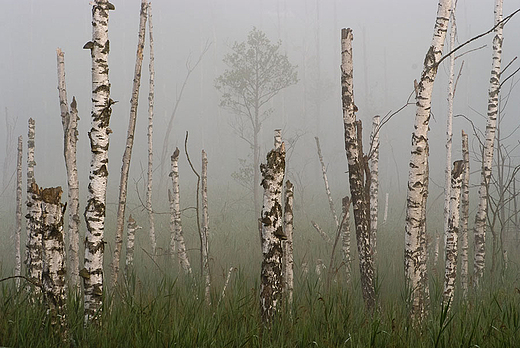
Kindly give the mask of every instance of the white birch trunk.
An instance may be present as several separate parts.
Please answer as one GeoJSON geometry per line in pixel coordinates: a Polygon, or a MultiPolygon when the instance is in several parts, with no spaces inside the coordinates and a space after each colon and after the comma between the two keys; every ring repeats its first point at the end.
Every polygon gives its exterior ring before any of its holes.
{"type": "MultiPolygon", "coordinates": [[[[33,181],[28,191],[27,210],[27,221],[28,237],[26,246],[27,252],[27,266],[28,276],[33,283],[41,285],[43,268],[42,234],[41,223],[43,214],[41,205],[39,201],[39,189],[36,183],[33,181]]],[[[41,294],[41,288],[37,286],[33,288],[35,294],[41,294]]]]}
{"type": "Polygon", "coordinates": [[[378,201],[379,179],[378,171],[379,165],[379,147],[380,143],[379,139],[380,119],[380,115],[375,115],[373,118],[371,140],[371,149],[372,153],[370,159],[370,235],[370,242],[374,257],[375,258],[377,254],[377,239],[378,217],[378,201]]]}
{"type": "Polygon", "coordinates": [[[468,243],[468,233],[469,211],[469,184],[470,174],[469,151],[468,135],[462,130],[462,144],[463,162],[464,160],[463,168],[461,192],[461,208],[460,231],[460,240],[461,238],[460,253],[461,265],[460,280],[461,288],[463,293],[463,297],[466,298],[468,290],[469,270],[468,243]]]}
{"type": "Polygon", "coordinates": [[[282,210],[282,191],[285,168],[285,146],[282,142],[279,146],[272,150],[267,155],[266,164],[261,163],[260,168],[263,178],[261,183],[264,190],[263,208],[261,217],[262,227],[262,248],[263,260],[261,270],[261,279],[260,296],[261,314],[264,322],[269,323],[278,309],[278,304],[281,299],[284,287],[283,274],[283,259],[282,240],[286,239],[283,229],[282,210]]]}
{"type": "MultiPolygon", "coordinates": [[[[444,236],[447,236],[449,226],[448,223],[450,212],[450,193],[451,185],[452,145],[453,130],[452,132],[453,117],[454,82],[454,76],[455,54],[451,54],[449,62],[449,73],[448,90],[447,88],[448,95],[447,99],[448,103],[448,107],[446,127],[446,145],[445,173],[444,196],[444,236]]],[[[456,2],[454,0],[451,16],[450,38],[448,51],[452,51],[455,47],[456,27],[455,15],[456,2]]]]}
{"type": "Polygon", "coordinates": [[[341,227],[342,247],[342,251],[343,261],[345,265],[346,279],[347,284],[351,282],[352,261],[350,249],[351,240],[350,223],[350,211],[349,213],[350,205],[350,198],[347,196],[342,199],[342,213],[344,217],[344,221],[341,227]]]}
{"type": "Polygon", "coordinates": [[[317,223],[311,220],[311,223],[313,226],[323,239],[323,240],[329,244],[332,244],[332,240],[331,239],[320,227],[317,223]]]}
{"type": "Polygon", "coordinates": [[[171,196],[168,189],[171,214],[171,224],[172,230],[170,248],[172,257],[176,252],[180,265],[186,274],[191,274],[192,270],[190,264],[186,251],[186,248],[183,233],[181,220],[180,201],[179,178],[178,164],[179,154],[179,150],[177,147],[171,157],[171,174],[173,187],[171,196]]]}
{"type": "MultiPolygon", "coordinates": [[[[21,241],[22,219],[22,167],[23,145],[23,139],[20,135],[18,139],[17,156],[17,174],[16,197],[16,223],[14,241],[15,239],[15,276],[21,276],[21,241]]],[[[19,289],[20,283],[20,279],[18,278],[15,283],[16,283],[16,288],[19,289]]]]}
{"type": "Polygon", "coordinates": [[[208,162],[206,152],[202,149],[202,158],[201,181],[202,209],[201,243],[202,261],[202,268],[205,281],[205,299],[207,304],[211,304],[210,290],[211,286],[211,277],[209,265],[209,216],[208,207],[207,184],[207,166],[208,162]]]}
{"type": "Polygon", "coordinates": [[[444,294],[444,304],[450,308],[453,301],[456,281],[458,248],[458,238],[460,222],[460,198],[463,168],[463,161],[459,160],[454,162],[452,171],[450,203],[450,211],[448,225],[448,229],[445,236],[445,271],[444,294]]]}
{"type": "Polygon", "coordinates": [[[287,179],[285,187],[284,226],[284,228],[286,239],[282,241],[283,251],[283,275],[285,283],[285,291],[288,305],[290,310],[293,302],[294,278],[294,266],[293,243],[293,221],[294,188],[293,184],[287,179]]]}
{"type": "Polygon", "coordinates": [[[68,201],[67,205],[69,209],[68,220],[68,229],[67,233],[69,237],[68,249],[69,251],[69,265],[68,269],[70,277],[71,286],[74,291],[80,292],[79,265],[79,226],[80,222],[79,207],[79,184],[76,157],[76,146],[78,138],[77,124],[78,118],[78,111],[74,96],[71,105],[71,112],[69,112],[65,78],[64,53],[58,48],[57,53],[58,86],[61,116],[64,136],[64,157],[66,166],[68,185],[68,201]]]}
{"type": "MultiPolygon", "coordinates": [[[[493,159],[494,144],[499,106],[499,96],[501,65],[501,59],[503,35],[502,34],[503,24],[499,24],[494,31],[492,65],[489,92],[488,100],[487,119],[481,171],[481,178],[479,192],[479,200],[477,212],[475,217],[474,232],[474,270],[473,279],[474,287],[478,287],[484,272],[485,260],[485,239],[488,197],[488,190],[491,174],[493,159]]],[[[495,0],[495,18],[494,22],[496,26],[502,19],[502,0],[495,0]]]]}
{"type": "MultiPolygon", "coordinates": [[[[115,243],[112,267],[112,284],[114,287],[117,283],[120,263],[120,255],[122,247],[125,216],[127,192],[128,176],[130,165],[133,146],[138,105],[139,93],[145,36],[146,26],[147,12],[146,8],[147,4],[146,0],[141,1],[140,19],[137,50],[132,91],[129,123],[126,141],[126,145],[122,161],[121,175],[120,180],[118,207],[117,215],[115,243]]],[[[151,244],[152,246],[152,256],[155,260],[156,248],[155,239],[153,239],[151,244]]]]}
{"type": "Polygon", "coordinates": [[[339,223],[331,193],[329,186],[326,170],[325,164],[324,163],[318,136],[317,138],[316,136],[315,138],[317,149],[319,159],[322,169],[322,174],[329,203],[330,210],[332,214],[337,228],[339,227],[339,223]]]}
{"type": "Polygon", "coordinates": [[[84,268],[80,273],[84,281],[84,304],[85,324],[93,320],[102,307],[103,285],[103,267],[105,218],[106,210],[106,195],[108,172],[108,153],[110,128],[109,123],[112,110],[111,107],[114,102],[110,98],[110,86],[108,74],[108,55],[109,51],[108,26],[109,10],[114,7],[106,0],[95,0],[93,4],[92,17],[92,41],[86,44],[84,48],[90,48],[92,60],[92,122],[89,134],[92,157],[90,165],[89,183],[87,195],[87,203],[84,214],[87,228],[85,239],[85,245],[84,268]]]}
{"type": "Polygon", "coordinates": [[[128,219],[127,228],[127,237],[126,252],[125,269],[125,273],[129,276],[133,270],[134,264],[134,252],[135,238],[135,234],[137,230],[142,229],[142,227],[138,225],[131,214],[128,219]]]}
{"type": "Polygon", "coordinates": [[[148,117],[148,130],[147,134],[148,146],[148,156],[147,179],[146,204],[148,216],[150,241],[156,241],[154,215],[152,203],[153,173],[153,128],[154,106],[154,79],[155,75],[154,64],[154,55],[152,13],[151,3],[148,3],[147,8],[148,19],[149,39],[150,56],[149,57],[149,74],[148,117]]]}
{"type": "MultiPolygon", "coordinates": [[[[31,185],[35,181],[34,172],[34,168],[36,164],[35,159],[35,121],[31,117],[28,121],[28,130],[27,153],[27,173],[26,180],[27,203],[26,201],[28,215],[31,215],[32,203],[31,185]]],[[[31,260],[32,259],[31,255],[33,246],[37,247],[40,243],[33,244],[37,241],[31,239],[36,236],[31,235],[31,231],[34,231],[34,227],[28,223],[26,226],[26,248],[25,263],[27,267],[29,277],[32,277],[33,267],[31,260]]]]}
{"type": "Polygon", "coordinates": [[[39,202],[42,208],[42,221],[41,225],[43,238],[43,265],[42,280],[46,301],[50,309],[52,324],[58,324],[58,320],[61,327],[65,328],[66,302],[67,298],[65,250],[63,224],[63,211],[64,207],[61,203],[62,187],[57,187],[53,188],[39,189],[39,202]]]}
{"type": "Polygon", "coordinates": [[[373,256],[370,240],[370,225],[369,221],[370,213],[369,185],[370,177],[366,156],[363,156],[361,136],[361,125],[357,123],[355,113],[357,109],[354,103],[353,82],[352,42],[353,37],[350,27],[349,29],[342,29],[341,36],[342,59],[341,70],[342,95],[345,148],[348,161],[350,188],[354,212],[361,279],[361,284],[364,301],[369,311],[375,307],[375,293],[373,256]]]}
{"type": "Polygon", "coordinates": [[[383,224],[386,224],[388,216],[388,207],[389,199],[389,195],[388,191],[385,195],[385,207],[384,211],[383,224]]]}
{"type": "Polygon", "coordinates": [[[405,233],[405,274],[411,297],[413,319],[420,322],[426,314],[426,304],[428,287],[427,274],[427,257],[425,229],[426,223],[426,204],[428,192],[428,157],[429,153],[428,140],[428,133],[433,86],[438,67],[437,63],[441,58],[451,10],[452,0],[439,0],[439,4],[432,42],[424,61],[424,66],[420,81],[416,89],[416,113],[412,144],[408,185],[405,233]]]}

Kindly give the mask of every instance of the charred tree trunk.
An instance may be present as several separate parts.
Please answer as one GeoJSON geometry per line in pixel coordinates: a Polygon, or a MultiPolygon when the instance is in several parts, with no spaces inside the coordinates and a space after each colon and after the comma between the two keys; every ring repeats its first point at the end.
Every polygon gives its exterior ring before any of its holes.
{"type": "Polygon", "coordinates": [[[420,81],[416,86],[416,113],[409,170],[405,232],[405,275],[411,298],[413,320],[420,323],[426,314],[426,305],[428,297],[427,258],[426,241],[426,205],[428,193],[428,157],[429,153],[428,138],[428,133],[433,86],[438,67],[438,63],[441,58],[452,5],[452,0],[439,0],[439,4],[432,42],[424,61],[424,66],[420,81]]]}
{"type": "Polygon", "coordinates": [[[468,239],[469,206],[469,185],[470,173],[469,152],[468,135],[462,130],[462,140],[463,166],[461,193],[461,209],[460,232],[461,245],[460,246],[460,254],[461,264],[460,281],[463,297],[467,298],[469,276],[468,239]]]}
{"type": "Polygon", "coordinates": [[[95,0],[93,3],[92,18],[93,31],[92,40],[83,47],[91,50],[92,64],[92,126],[89,134],[92,157],[90,165],[89,183],[87,197],[87,203],[84,214],[87,228],[85,239],[85,246],[84,267],[80,273],[84,281],[84,304],[85,324],[95,319],[102,307],[103,289],[103,259],[105,242],[104,238],[106,206],[106,195],[108,172],[108,153],[110,128],[109,127],[110,118],[114,101],[110,97],[110,85],[108,73],[108,55],[109,51],[108,28],[109,10],[114,9],[113,5],[106,0],[95,0]]]}
{"type": "Polygon", "coordinates": [[[263,207],[261,219],[262,225],[262,248],[263,260],[261,270],[261,280],[260,297],[261,313],[264,323],[269,324],[278,309],[278,305],[282,295],[284,286],[283,275],[283,259],[282,240],[287,240],[283,230],[282,207],[282,192],[285,168],[285,146],[283,142],[281,145],[270,151],[267,155],[267,163],[259,165],[263,176],[262,185],[264,192],[263,207]]]}
{"type": "Polygon", "coordinates": [[[67,205],[69,208],[68,225],[68,229],[67,233],[69,237],[68,249],[69,251],[69,265],[68,269],[70,276],[71,286],[74,291],[80,292],[79,265],[79,226],[80,222],[79,207],[79,184],[76,157],[76,152],[78,136],[77,125],[78,117],[78,113],[76,101],[74,97],[71,106],[71,112],[69,112],[65,78],[64,53],[58,47],[57,53],[58,88],[59,94],[61,116],[64,136],[64,156],[66,167],[68,182],[68,201],[67,205]]]}
{"type": "Polygon", "coordinates": [[[373,252],[371,248],[370,235],[370,205],[369,192],[370,174],[366,157],[362,153],[361,124],[356,121],[356,114],[357,108],[354,103],[353,87],[352,32],[350,28],[342,30],[341,40],[342,54],[341,75],[343,114],[345,141],[345,148],[348,161],[350,189],[353,203],[357,242],[359,255],[362,292],[366,307],[371,311],[375,306],[375,297],[373,252]]]}
{"type": "MultiPolygon", "coordinates": [[[[146,0],[142,0],[141,4],[138,42],[132,91],[129,124],[126,141],[126,145],[122,161],[122,165],[120,181],[115,242],[112,266],[112,284],[114,287],[117,283],[122,245],[125,215],[127,192],[128,175],[129,171],[133,145],[137,112],[142,65],[146,26],[147,12],[147,4],[146,0]]],[[[154,236],[151,243],[152,245],[152,257],[155,258],[155,254],[156,245],[154,236]]]]}

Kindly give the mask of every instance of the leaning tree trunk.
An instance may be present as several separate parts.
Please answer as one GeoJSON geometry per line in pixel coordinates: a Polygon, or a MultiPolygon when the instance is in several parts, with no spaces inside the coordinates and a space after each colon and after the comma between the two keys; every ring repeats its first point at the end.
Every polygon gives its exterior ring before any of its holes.
{"type": "Polygon", "coordinates": [[[186,274],[191,274],[192,270],[190,264],[186,251],[186,248],[183,233],[181,221],[180,200],[179,179],[178,161],[179,157],[179,150],[177,147],[171,157],[171,171],[170,175],[172,179],[173,190],[171,195],[168,189],[168,196],[170,205],[171,217],[170,224],[171,234],[170,249],[172,260],[177,255],[182,268],[186,274]]]}
{"type": "Polygon", "coordinates": [[[267,163],[259,165],[263,177],[262,184],[264,191],[263,206],[261,218],[262,228],[262,248],[263,260],[261,270],[260,300],[262,320],[269,325],[278,308],[278,304],[281,299],[284,287],[283,274],[283,259],[282,240],[287,240],[283,230],[282,207],[282,192],[285,169],[285,145],[282,143],[267,154],[267,163]]]}
{"type": "Polygon", "coordinates": [[[63,214],[64,206],[61,202],[62,188],[60,187],[39,189],[38,195],[42,209],[42,221],[41,225],[43,240],[43,265],[42,282],[45,298],[50,311],[52,325],[59,324],[64,330],[66,327],[66,304],[67,296],[65,250],[63,224],[63,214]]]}
{"type": "Polygon", "coordinates": [[[154,79],[155,75],[154,66],[153,32],[151,7],[151,3],[148,3],[147,8],[148,19],[149,39],[150,54],[149,59],[149,92],[148,99],[149,103],[148,108],[148,131],[147,135],[148,141],[148,158],[147,179],[146,202],[149,226],[149,234],[153,246],[155,243],[155,225],[153,208],[152,203],[153,173],[153,127],[154,105],[154,79]]]}
{"type": "Polygon", "coordinates": [[[336,228],[339,228],[339,223],[331,193],[329,186],[328,178],[327,177],[326,168],[321,151],[320,143],[318,137],[315,137],[315,138],[317,149],[319,159],[322,169],[322,174],[325,186],[325,188],[329,203],[329,207],[335,222],[336,226],[336,228]]]}
{"type": "MultiPolygon", "coordinates": [[[[16,215],[15,242],[15,276],[21,276],[21,245],[22,215],[22,167],[23,145],[23,139],[20,135],[18,139],[17,158],[17,174],[16,197],[16,215]]],[[[16,281],[16,288],[19,289],[20,283],[19,277],[16,281]]]]}
{"type": "Polygon", "coordinates": [[[497,122],[497,116],[499,109],[499,99],[502,45],[503,37],[502,32],[503,24],[498,25],[502,19],[502,0],[495,0],[495,22],[496,27],[494,31],[492,64],[488,102],[487,121],[485,135],[485,142],[483,152],[479,193],[479,202],[474,225],[474,270],[473,279],[474,287],[478,287],[484,272],[485,260],[485,239],[488,197],[488,190],[490,181],[493,158],[494,145],[497,122]]]}
{"type": "Polygon", "coordinates": [[[201,247],[202,261],[202,269],[205,281],[205,299],[208,304],[211,304],[210,292],[211,282],[211,277],[209,265],[209,216],[208,207],[207,184],[207,166],[208,162],[206,152],[202,149],[202,159],[201,182],[202,206],[201,247]]]}
{"type": "Polygon", "coordinates": [[[93,33],[91,41],[84,46],[91,50],[92,64],[92,127],[89,134],[92,157],[90,165],[89,183],[87,197],[87,203],[84,214],[87,228],[85,239],[85,245],[84,268],[80,273],[84,280],[84,304],[85,324],[94,319],[102,307],[103,283],[103,259],[105,242],[104,238],[106,205],[106,195],[108,172],[108,153],[110,128],[109,123],[112,110],[111,107],[114,102],[110,97],[110,86],[108,74],[108,55],[109,51],[108,28],[109,11],[115,7],[106,0],[97,0],[93,1],[92,20],[93,33]]]}
{"type": "Polygon", "coordinates": [[[79,267],[79,225],[80,221],[79,208],[79,184],[76,157],[76,146],[78,138],[77,124],[78,118],[78,112],[75,98],[73,97],[70,114],[68,109],[65,77],[64,54],[59,47],[57,53],[58,86],[61,116],[64,135],[64,156],[66,167],[68,183],[68,205],[69,210],[68,225],[69,247],[69,266],[68,268],[70,276],[71,286],[74,291],[80,292],[79,267]]]}
{"type": "Polygon", "coordinates": [[[127,230],[128,230],[127,235],[126,255],[125,266],[125,272],[127,275],[127,277],[130,276],[134,266],[134,256],[135,234],[136,231],[142,228],[142,227],[138,225],[131,214],[128,219],[127,230]]]}
{"type": "MultiPolygon", "coordinates": [[[[143,54],[146,26],[147,12],[146,8],[147,4],[146,0],[142,0],[141,4],[138,42],[132,91],[129,124],[126,141],[126,145],[122,161],[122,165],[120,181],[118,206],[116,227],[116,231],[114,253],[112,265],[112,285],[117,284],[120,262],[120,255],[122,246],[127,193],[128,176],[132,152],[134,137],[137,113],[143,54]]],[[[154,234],[152,241],[152,256],[155,258],[156,243],[154,234]]]]}
{"type": "Polygon", "coordinates": [[[454,161],[452,173],[450,195],[450,204],[448,224],[448,229],[445,236],[445,271],[444,294],[444,304],[450,308],[453,301],[456,281],[457,267],[459,225],[460,198],[462,179],[462,175],[464,170],[463,165],[463,160],[454,161]]]}
{"type": "Polygon", "coordinates": [[[373,116],[372,133],[370,138],[371,142],[370,151],[370,193],[370,241],[372,250],[375,258],[377,254],[377,239],[378,217],[378,208],[379,172],[379,147],[380,143],[379,139],[380,121],[380,116],[378,115],[373,116]]]}
{"type": "Polygon", "coordinates": [[[283,253],[283,273],[285,285],[285,292],[289,308],[290,310],[293,303],[294,277],[294,267],[293,244],[293,219],[294,185],[287,179],[285,187],[284,223],[284,228],[286,239],[282,241],[283,253]]]}
{"type": "Polygon", "coordinates": [[[468,231],[469,209],[469,185],[470,173],[469,152],[468,135],[462,130],[462,138],[463,168],[463,172],[461,192],[461,210],[460,233],[461,244],[460,247],[460,254],[461,264],[460,281],[463,297],[466,298],[468,290],[469,267],[468,262],[468,231]]]}
{"type": "Polygon", "coordinates": [[[405,232],[405,274],[408,288],[410,292],[412,308],[412,315],[413,319],[420,322],[426,314],[427,290],[428,285],[427,272],[426,230],[426,204],[428,193],[428,157],[429,153],[428,140],[428,134],[433,86],[442,52],[452,6],[452,0],[439,0],[439,4],[432,43],[426,55],[420,82],[416,85],[416,113],[409,170],[405,232]]]}
{"type": "Polygon", "coordinates": [[[345,142],[345,148],[348,161],[350,190],[353,204],[359,260],[363,298],[368,309],[373,309],[375,305],[375,296],[374,275],[373,254],[370,241],[370,210],[369,189],[370,175],[366,156],[363,156],[361,134],[361,124],[357,122],[355,113],[357,109],[354,103],[353,86],[352,29],[342,29],[341,36],[342,57],[341,72],[343,115],[345,142]]]}

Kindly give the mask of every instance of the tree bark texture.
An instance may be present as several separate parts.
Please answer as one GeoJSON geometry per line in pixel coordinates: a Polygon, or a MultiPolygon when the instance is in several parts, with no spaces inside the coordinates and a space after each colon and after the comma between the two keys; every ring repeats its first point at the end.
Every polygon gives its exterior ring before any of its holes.
{"type": "Polygon", "coordinates": [[[409,169],[405,231],[405,275],[411,298],[412,316],[415,321],[420,322],[425,317],[428,292],[426,236],[426,205],[428,193],[428,157],[429,153],[428,140],[428,134],[433,86],[438,67],[438,62],[441,58],[452,6],[452,0],[439,0],[437,15],[432,42],[424,61],[424,66],[420,81],[417,85],[416,92],[416,112],[409,169]]]}
{"type": "Polygon", "coordinates": [[[469,204],[469,191],[470,167],[468,135],[462,130],[462,140],[463,166],[461,193],[461,206],[460,229],[460,254],[461,264],[460,281],[463,297],[466,298],[468,290],[469,272],[468,241],[469,204]]]}
{"type": "Polygon", "coordinates": [[[171,231],[170,249],[172,257],[176,255],[182,268],[186,274],[191,274],[192,270],[190,264],[186,251],[186,248],[183,233],[181,220],[180,201],[179,178],[178,162],[179,156],[179,150],[177,147],[171,157],[171,171],[170,175],[172,179],[172,192],[171,196],[168,189],[171,215],[170,225],[171,231]]]}
{"type": "Polygon", "coordinates": [[[458,250],[458,238],[460,222],[460,198],[462,179],[462,175],[464,170],[463,165],[463,161],[459,160],[454,162],[452,171],[450,203],[450,211],[448,223],[448,229],[445,236],[445,271],[444,294],[444,303],[450,307],[453,301],[456,282],[458,250]]]}
{"type": "Polygon", "coordinates": [[[209,214],[208,207],[207,184],[207,168],[208,162],[206,152],[202,149],[202,158],[201,181],[202,209],[201,244],[202,266],[203,273],[205,281],[205,298],[207,303],[210,304],[211,302],[210,294],[211,282],[211,277],[209,265],[209,214]]]}
{"type": "Polygon", "coordinates": [[[350,283],[351,279],[352,263],[350,248],[351,241],[350,222],[350,211],[349,213],[350,205],[350,198],[346,195],[342,200],[342,213],[344,217],[344,221],[341,227],[342,247],[342,251],[343,261],[345,265],[346,278],[346,282],[350,283]]]}
{"type": "Polygon", "coordinates": [[[486,223],[488,203],[488,192],[492,168],[495,136],[497,124],[497,117],[499,109],[499,99],[501,64],[501,59],[503,36],[503,24],[497,25],[502,19],[502,0],[496,0],[494,13],[495,17],[494,22],[497,26],[494,30],[492,64],[488,100],[487,119],[481,171],[481,177],[479,191],[479,200],[477,212],[475,217],[474,232],[474,267],[473,282],[475,287],[478,287],[484,272],[485,260],[485,241],[486,223]]]}
{"type": "Polygon", "coordinates": [[[283,259],[282,240],[286,240],[283,227],[282,192],[285,168],[285,146],[282,142],[280,146],[270,151],[267,155],[267,160],[266,164],[261,163],[260,168],[263,178],[261,183],[264,190],[263,203],[263,208],[261,217],[262,227],[262,248],[263,260],[261,270],[261,278],[260,297],[261,313],[264,323],[270,323],[273,317],[278,309],[278,305],[282,295],[284,286],[283,275],[283,259]]]}
{"type": "MultiPolygon", "coordinates": [[[[145,36],[147,15],[147,4],[146,0],[141,1],[140,19],[137,50],[131,100],[129,124],[126,141],[126,145],[122,161],[121,175],[120,180],[118,207],[117,215],[115,243],[112,267],[112,285],[117,284],[120,262],[120,255],[122,247],[124,226],[126,205],[128,177],[133,146],[138,105],[139,93],[145,36]]],[[[151,241],[152,251],[152,257],[155,258],[156,245],[155,238],[151,241]]]]}
{"type": "Polygon", "coordinates": [[[69,265],[68,269],[70,277],[71,286],[74,291],[80,292],[79,265],[79,226],[80,222],[79,205],[79,183],[77,167],[76,154],[78,135],[77,125],[78,117],[77,103],[74,97],[71,106],[71,110],[69,113],[65,76],[64,52],[58,47],[57,54],[58,86],[61,116],[64,136],[64,158],[67,172],[68,194],[68,201],[67,205],[69,210],[68,219],[68,229],[67,233],[69,237],[68,249],[69,251],[69,265]]]}
{"type": "Polygon", "coordinates": [[[109,123],[112,110],[111,107],[114,102],[110,97],[110,85],[108,73],[108,55],[109,51],[108,28],[109,10],[114,7],[106,0],[95,0],[92,4],[92,41],[86,44],[84,48],[90,48],[92,60],[92,121],[89,136],[92,156],[90,166],[89,182],[87,194],[87,202],[84,215],[87,229],[85,239],[84,267],[80,273],[84,281],[84,296],[85,324],[93,320],[102,307],[103,285],[103,259],[105,242],[104,238],[106,206],[106,195],[108,172],[108,153],[110,128],[109,123]]]}
{"type": "Polygon", "coordinates": [[[322,169],[322,174],[325,186],[325,188],[329,203],[329,207],[337,228],[339,227],[339,223],[331,193],[329,186],[329,184],[326,171],[326,167],[324,163],[318,136],[317,138],[316,136],[315,138],[317,149],[319,159],[322,169]]]}
{"type": "Polygon", "coordinates": [[[373,118],[372,129],[370,140],[371,145],[370,148],[370,196],[370,239],[372,251],[375,259],[377,253],[377,239],[378,217],[378,210],[379,172],[379,147],[380,143],[379,139],[380,121],[380,116],[376,114],[373,118]]]}
{"type": "MultiPolygon", "coordinates": [[[[28,130],[27,153],[27,174],[26,181],[27,203],[26,201],[27,209],[27,215],[36,214],[36,212],[32,212],[32,200],[31,187],[33,182],[35,181],[34,168],[36,164],[35,159],[35,121],[31,117],[28,121],[28,130]]],[[[37,236],[31,234],[35,228],[29,222],[26,226],[26,250],[25,263],[27,267],[29,277],[36,276],[34,272],[38,272],[32,267],[40,267],[31,263],[33,259],[31,255],[34,251],[31,247],[38,247],[42,243],[32,239],[37,236]]],[[[39,275],[36,279],[40,279],[39,275]]],[[[37,258],[41,260],[41,257],[37,258]]]]}
{"type": "Polygon", "coordinates": [[[293,214],[294,196],[294,185],[287,179],[285,186],[284,224],[284,230],[286,239],[282,241],[283,253],[283,275],[285,283],[285,291],[288,305],[290,309],[293,302],[294,278],[294,266],[293,243],[293,234],[294,218],[293,214]]]}
{"type": "Polygon", "coordinates": [[[155,76],[154,63],[154,45],[153,36],[152,13],[151,3],[147,3],[147,7],[149,36],[149,46],[150,50],[149,63],[149,79],[148,112],[148,129],[147,133],[148,147],[148,156],[147,179],[146,203],[149,227],[149,235],[153,246],[156,240],[154,215],[152,201],[153,175],[153,128],[154,106],[154,80],[155,76]]]}
{"type": "Polygon", "coordinates": [[[375,307],[375,297],[373,252],[371,248],[370,235],[370,210],[369,189],[370,175],[366,156],[363,156],[361,136],[361,125],[357,123],[355,113],[357,109],[354,103],[353,82],[352,42],[353,38],[352,30],[343,28],[341,34],[342,61],[341,68],[342,97],[345,147],[348,163],[350,188],[354,212],[359,259],[362,292],[366,307],[370,310],[375,307]]]}
{"type": "MultiPolygon", "coordinates": [[[[18,139],[17,156],[16,178],[17,176],[16,193],[16,223],[14,239],[15,241],[15,276],[21,276],[21,241],[22,219],[22,178],[23,172],[22,174],[23,141],[23,137],[19,135],[18,139]]],[[[20,280],[18,277],[16,280],[16,288],[19,289],[20,284],[20,280]]]]}
{"type": "Polygon", "coordinates": [[[126,258],[125,263],[125,274],[130,275],[133,269],[134,265],[134,252],[135,238],[135,234],[137,230],[142,229],[133,218],[131,214],[128,219],[127,230],[126,258]]]}

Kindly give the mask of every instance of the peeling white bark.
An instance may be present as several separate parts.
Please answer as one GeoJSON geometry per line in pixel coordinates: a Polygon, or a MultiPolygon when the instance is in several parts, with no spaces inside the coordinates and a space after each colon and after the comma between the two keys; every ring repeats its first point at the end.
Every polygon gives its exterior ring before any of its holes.
{"type": "Polygon", "coordinates": [[[342,213],[344,217],[344,221],[341,227],[342,247],[342,251],[343,261],[345,265],[346,279],[347,284],[351,281],[352,261],[350,249],[351,240],[350,223],[350,211],[349,213],[350,205],[350,198],[347,196],[342,199],[342,213]]]}
{"type": "Polygon", "coordinates": [[[370,159],[370,235],[370,242],[374,257],[375,258],[377,254],[377,239],[378,217],[378,201],[379,179],[379,147],[380,143],[379,139],[380,119],[380,115],[375,115],[373,118],[371,138],[370,136],[371,144],[371,149],[372,153],[370,159]]]}
{"type": "Polygon", "coordinates": [[[285,283],[285,291],[288,305],[290,309],[293,302],[294,278],[294,266],[293,243],[293,222],[294,186],[288,179],[285,186],[284,225],[284,229],[286,240],[282,240],[283,254],[283,275],[285,283]]]}
{"type": "MultiPolygon", "coordinates": [[[[474,268],[473,281],[474,287],[478,287],[484,272],[485,260],[485,239],[488,197],[488,189],[490,181],[493,158],[494,145],[497,122],[497,117],[499,109],[499,98],[501,63],[501,59],[503,36],[503,24],[496,26],[494,31],[492,65],[488,101],[487,121],[481,171],[481,178],[479,192],[479,202],[474,225],[474,268]]],[[[502,19],[502,0],[496,0],[494,13],[495,17],[494,24],[497,25],[502,19]]]]}
{"type": "Polygon", "coordinates": [[[416,92],[416,113],[414,129],[412,137],[412,145],[408,183],[406,219],[405,230],[405,274],[411,297],[413,319],[420,322],[426,314],[426,308],[428,285],[427,277],[426,223],[426,204],[428,193],[428,157],[429,153],[428,140],[428,132],[430,116],[432,91],[438,67],[437,63],[441,58],[452,6],[452,0],[439,0],[437,15],[432,42],[424,61],[424,66],[420,81],[417,85],[416,92]]]}
{"type": "Polygon", "coordinates": [[[127,228],[127,238],[126,253],[125,268],[125,272],[128,276],[133,269],[134,263],[134,256],[135,234],[137,230],[142,229],[133,218],[131,214],[128,219],[127,228]]]}
{"type": "Polygon", "coordinates": [[[69,112],[65,78],[64,53],[59,47],[57,53],[58,86],[61,116],[64,136],[64,156],[66,167],[68,182],[68,201],[67,205],[69,209],[68,224],[68,230],[69,242],[68,246],[69,254],[69,265],[68,269],[70,277],[70,283],[73,290],[77,292],[81,290],[80,286],[79,271],[79,226],[80,222],[79,207],[79,183],[76,159],[76,152],[78,136],[77,125],[78,117],[78,113],[76,101],[74,97],[71,106],[71,112],[69,112]]]}
{"type": "Polygon", "coordinates": [[[464,170],[462,175],[461,198],[460,237],[461,241],[460,250],[461,268],[460,277],[460,281],[463,297],[467,298],[469,275],[468,239],[469,206],[469,184],[470,174],[469,151],[468,135],[462,130],[462,144],[463,162],[464,170]]]}
{"type": "MultiPolygon", "coordinates": [[[[131,100],[129,124],[126,140],[126,145],[122,161],[119,192],[118,209],[117,214],[115,244],[112,265],[112,285],[114,286],[117,282],[120,264],[120,255],[122,248],[127,192],[128,176],[130,165],[133,146],[138,104],[141,73],[146,26],[147,14],[147,4],[146,0],[141,1],[140,19],[137,49],[131,100]]],[[[155,259],[156,249],[156,243],[154,238],[151,242],[152,249],[151,252],[153,258],[155,259]]]]}
{"type": "Polygon", "coordinates": [[[84,281],[84,296],[85,324],[95,319],[102,306],[103,288],[103,259],[105,243],[104,239],[106,204],[106,195],[108,172],[108,153],[110,128],[109,123],[114,101],[110,99],[110,84],[108,74],[108,56],[109,50],[108,29],[109,9],[114,6],[106,0],[94,0],[92,12],[92,41],[86,44],[84,48],[90,48],[92,60],[92,122],[89,134],[92,157],[90,165],[89,183],[87,195],[87,203],[84,214],[87,228],[85,239],[84,267],[80,273],[84,281]]]}
{"type": "Polygon", "coordinates": [[[450,204],[448,225],[448,229],[445,236],[445,270],[444,293],[444,303],[450,308],[453,301],[456,281],[458,248],[458,238],[460,222],[460,198],[462,179],[462,174],[464,169],[462,160],[454,161],[452,173],[450,195],[450,204]]]}
{"type": "MultiPolygon", "coordinates": [[[[36,260],[41,260],[41,251],[35,249],[41,249],[41,240],[35,232],[39,227],[33,225],[33,220],[36,225],[39,220],[38,216],[39,213],[35,211],[36,207],[33,207],[33,200],[31,192],[31,188],[32,184],[35,180],[34,175],[34,168],[36,164],[34,157],[35,149],[35,121],[31,117],[28,121],[27,161],[27,172],[26,181],[27,202],[26,200],[28,222],[26,225],[26,245],[25,262],[27,269],[28,276],[36,280],[41,279],[41,272],[39,262],[36,260]]],[[[40,290],[36,288],[35,291],[39,292],[40,290]]]]}

